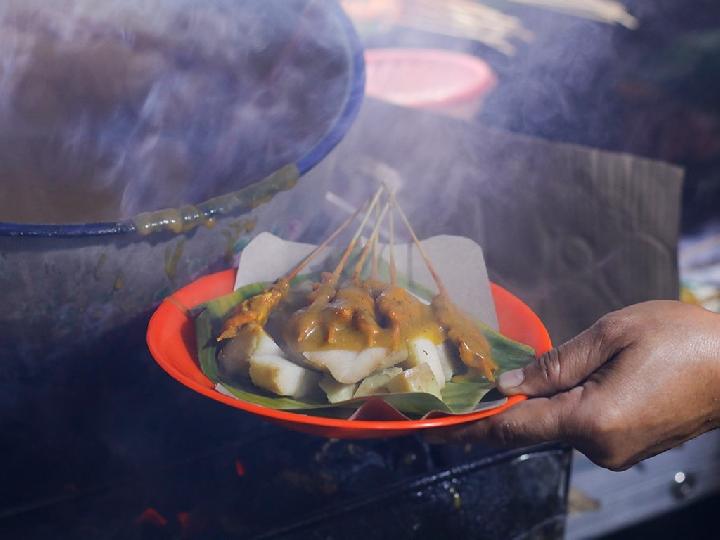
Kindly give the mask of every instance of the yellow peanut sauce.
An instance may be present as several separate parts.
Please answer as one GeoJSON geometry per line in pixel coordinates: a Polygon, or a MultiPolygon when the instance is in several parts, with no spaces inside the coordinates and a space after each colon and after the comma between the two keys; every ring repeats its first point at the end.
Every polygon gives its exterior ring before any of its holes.
{"type": "Polygon", "coordinates": [[[447,331],[447,338],[456,345],[461,359],[467,367],[479,370],[489,381],[494,381],[494,372],[499,368],[492,358],[490,344],[476,323],[453,303],[447,295],[439,294],[433,299],[432,307],[440,323],[447,331]]]}
{"type": "Polygon", "coordinates": [[[221,341],[235,337],[244,326],[249,325],[256,325],[263,328],[271,313],[288,294],[290,287],[289,280],[283,279],[277,281],[274,285],[264,292],[246,299],[233,311],[233,315],[226,320],[217,341],[221,341]]]}
{"type": "Polygon", "coordinates": [[[285,339],[301,352],[338,349],[358,351],[371,347],[385,347],[396,351],[406,340],[423,337],[438,345],[445,341],[445,332],[434,317],[431,306],[424,304],[404,289],[375,281],[348,283],[338,289],[331,301],[326,301],[328,297],[324,284],[320,284],[313,296],[315,300],[311,305],[294,313],[290,318],[284,334],[285,339]]]}
{"type": "MultiPolygon", "coordinates": [[[[305,299],[306,307],[289,311],[280,326],[280,332],[285,342],[298,352],[329,350],[344,350],[359,351],[372,347],[384,347],[395,351],[410,339],[425,338],[438,346],[448,340],[457,348],[461,360],[468,367],[478,371],[492,382],[497,366],[492,358],[491,347],[478,325],[444,294],[437,295],[430,305],[426,305],[403,288],[372,280],[349,282],[337,289],[328,275],[319,283],[315,283],[313,291],[305,299]]],[[[240,328],[248,326],[260,328],[264,326],[270,315],[288,295],[290,285],[286,280],[280,280],[265,292],[245,300],[226,322],[219,340],[232,338],[238,334],[240,328]]]]}

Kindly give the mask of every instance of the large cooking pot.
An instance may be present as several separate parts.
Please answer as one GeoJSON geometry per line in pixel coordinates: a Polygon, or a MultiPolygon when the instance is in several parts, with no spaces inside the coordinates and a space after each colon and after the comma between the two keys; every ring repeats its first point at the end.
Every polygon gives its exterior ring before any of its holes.
{"type": "Polygon", "coordinates": [[[343,12],[333,0],[169,0],[94,2],[87,0],[32,1],[9,0],[0,10],[0,161],[0,275],[0,377],[6,382],[31,377],[55,359],[115,344],[166,295],[200,275],[228,265],[250,236],[265,230],[292,237],[304,217],[302,211],[321,195],[322,185],[296,185],[302,175],[320,161],[344,135],[359,108],[365,86],[361,45],[343,12]]]}

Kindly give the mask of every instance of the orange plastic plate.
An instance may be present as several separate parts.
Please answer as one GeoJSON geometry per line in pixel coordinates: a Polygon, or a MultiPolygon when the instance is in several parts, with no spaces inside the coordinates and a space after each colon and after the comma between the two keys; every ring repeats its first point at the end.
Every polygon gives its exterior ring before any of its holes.
{"type": "MultiPolygon", "coordinates": [[[[329,438],[358,439],[407,435],[418,430],[452,426],[480,420],[499,413],[525,399],[525,396],[514,396],[501,406],[479,412],[456,416],[444,416],[420,420],[390,420],[386,421],[350,420],[320,417],[272,409],[249,403],[227,396],[216,391],[213,384],[202,372],[197,362],[194,324],[187,314],[187,310],[215,298],[232,292],[236,272],[232,269],[203,277],[181,289],[163,301],[151,318],[147,333],[147,342],[153,358],[168,374],[189,388],[214,400],[264,418],[291,429],[329,438]]],[[[492,289],[501,333],[510,338],[533,347],[538,355],[551,349],[550,338],[543,324],[528,306],[503,288],[493,284],[492,289]]]]}

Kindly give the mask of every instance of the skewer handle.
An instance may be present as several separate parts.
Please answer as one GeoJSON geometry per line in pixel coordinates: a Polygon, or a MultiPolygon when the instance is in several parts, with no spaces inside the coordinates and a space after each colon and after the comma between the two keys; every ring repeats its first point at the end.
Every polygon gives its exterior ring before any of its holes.
{"type": "Polygon", "coordinates": [[[330,283],[335,284],[338,280],[359,238],[362,233],[373,210],[377,204],[381,195],[384,190],[384,186],[380,186],[380,187],[375,194],[359,226],[350,242],[346,248],[340,260],[331,277],[330,283]]]}
{"type": "Polygon", "coordinates": [[[354,280],[358,279],[363,269],[368,256],[372,247],[376,243],[379,233],[380,227],[390,206],[390,202],[387,202],[383,208],[380,214],[370,237],[365,245],[356,265],[353,274],[353,278],[354,280]]]}
{"type": "Polygon", "coordinates": [[[327,238],[293,268],[283,279],[287,281],[290,281],[296,277],[308,264],[315,256],[337,238],[359,214],[363,207],[360,207],[349,217],[327,238]]]}
{"type": "Polygon", "coordinates": [[[438,292],[442,295],[447,296],[447,291],[439,276],[422,246],[416,234],[403,210],[393,197],[393,202],[401,218],[412,237],[413,241],[421,255],[438,289],[438,292]]]}

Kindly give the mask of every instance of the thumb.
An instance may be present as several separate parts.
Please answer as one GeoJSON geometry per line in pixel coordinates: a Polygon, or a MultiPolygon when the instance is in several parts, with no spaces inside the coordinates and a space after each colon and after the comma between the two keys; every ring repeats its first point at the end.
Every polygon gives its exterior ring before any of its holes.
{"type": "Polygon", "coordinates": [[[497,382],[499,390],[508,395],[523,394],[533,397],[553,395],[577,386],[619,351],[622,340],[622,329],[616,318],[612,314],[603,318],[588,329],[569,341],[546,353],[524,368],[509,371],[500,375],[497,382]]]}

